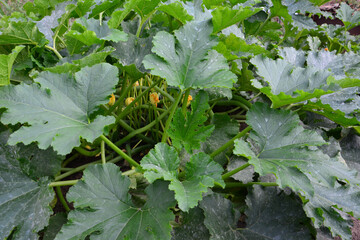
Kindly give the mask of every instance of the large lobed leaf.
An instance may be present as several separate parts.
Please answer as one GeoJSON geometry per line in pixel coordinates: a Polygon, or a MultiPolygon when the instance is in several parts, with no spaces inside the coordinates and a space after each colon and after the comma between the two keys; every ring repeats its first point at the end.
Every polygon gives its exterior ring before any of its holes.
{"type": "Polygon", "coordinates": [[[330,74],[327,70],[318,70],[312,67],[307,67],[305,68],[297,66],[290,62],[284,59],[280,59],[274,60],[267,58],[258,55],[250,61],[257,67],[259,76],[260,74],[268,84],[268,86],[262,84],[256,81],[253,81],[253,85],[258,88],[270,98],[275,108],[289,104],[299,102],[324,95],[332,92],[332,88],[327,85],[327,80],[330,74]]]}
{"type": "Polygon", "coordinates": [[[218,43],[215,37],[211,36],[212,28],[210,21],[191,21],[183,26],[181,29],[175,31],[175,37],[169,33],[162,31],[156,34],[153,41],[154,46],[152,50],[154,54],[145,56],[143,63],[146,69],[150,69],[152,74],[165,78],[169,85],[179,87],[180,89],[220,87],[231,88],[236,79],[236,75],[229,71],[229,68],[224,57],[214,50],[210,50],[218,43]]]}
{"type": "Polygon", "coordinates": [[[51,145],[58,153],[64,155],[71,152],[72,148],[80,145],[80,136],[91,142],[102,134],[104,127],[113,123],[115,119],[109,116],[98,116],[94,118],[99,105],[107,103],[108,99],[118,81],[118,72],[117,68],[106,63],[102,63],[89,67],[85,67],[75,74],[75,78],[70,74],[56,74],[48,72],[43,72],[34,80],[42,86],[40,87],[36,84],[28,85],[22,84],[15,86],[5,86],[0,89],[0,107],[8,109],[2,116],[1,121],[6,124],[26,123],[30,126],[24,126],[15,132],[10,136],[9,143],[13,145],[19,142],[26,144],[36,141],[41,149],[46,149],[51,145]]]}
{"type": "Polygon", "coordinates": [[[223,168],[217,163],[212,160],[209,156],[204,153],[199,153],[191,156],[190,160],[185,167],[185,178],[182,182],[179,178],[179,174],[178,170],[180,163],[179,157],[175,149],[164,143],[158,143],[141,161],[141,167],[146,171],[144,175],[147,180],[151,183],[157,179],[163,179],[170,182],[169,189],[175,191],[175,199],[177,200],[180,209],[187,212],[191,208],[195,207],[202,198],[202,193],[208,192],[208,187],[213,187],[217,181],[223,188],[225,184],[221,177],[221,173],[223,172],[223,168]]]}
{"type": "Polygon", "coordinates": [[[208,100],[208,96],[205,92],[201,91],[197,95],[195,99],[191,104],[191,112],[187,112],[186,117],[183,114],[181,108],[178,109],[174,116],[169,129],[168,133],[172,140],[173,145],[179,150],[184,147],[188,153],[192,153],[192,150],[200,148],[200,143],[206,140],[211,134],[214,129],[214,125],[203,126],[203,125],[207,119],[205,112],[209,109],[208,100]]]}
{"type": "Polygon", "coordinates": [[[128,192],[130,184],[129,178],[123,176],[118,166],[110,163],[102,165],[94,165],[88,168],[84,171],[83,180],[79,182],[68,191],[67,198],[70,202],[74,202],[75,209],[69,213],[67,224],[63,226],[60,232],[55,239],[59,240],[68,239],[86,239],[87,236],[91,236],[91,239],[130,239],[134,240],[153,239],[171,239],[171,227],[169,222],[174,220],[174,215],[169,208],[174,207],[175,203],[172,192],[168,190],[168,186],[165,182],[157,181],[146,188],[147,202],[141,208],[135,207],[128,192]]]}
{"type": "MultiPolygon", "coordinates": [[[[38,239],[37,232],[43,229],[48,223],[49,218],[52,212],[49,203],[54,199],[54,194],[52,190],[48,185],[48,179],[43,177],[36,181],[31,178],[35,177],[40,177],[48,174],[52,175],[52,170],[45,173],[45,169],[41,169],[42,173],[37,171],[40,169],[36,169],[28,175],[23,171],[18,159],[21,157],[25,165],[30,164],[29,154],[43,154],[43,152],[32,152],[30,148],[18,146],[11,147],[7,146],[6,142],[9,134],[8,132],[2,132],[0,136],[0,209],[2,216],[0,219],[0,237],[7,238],[14,230],[13,238],[21,240],[33,240],[38,239]],[[20,152],[24,150],[26,152],[20,152]]],[[[40,162],[35,159],[31,159],[40,164],[44,164],[44,162],[40,162]]],[[[49,165],[52,160],[49,159],[49,165]]],[[[60,168],[60,161],[58,165],[60,168]]]]}
{"type": "Polygon", "coordinates": [[[344,233],[349,232],[349,225],[340,221],[341,217],[332,207],[340,208],[347,212],[353,211],[358,216],[358,207],[360,203],[359,198],[352,197],[357,194],[356,190],[351,191],[352,194],[343,203],[344,207],[339,204],[332,195],[332,191],[342,191],[337,185],[337,179],[349,183],[343,188],[350,189],[356,189],[359,187],[351,185],[360,184],[357,172],[349,169],[340,159],[330,157],[315,147],[325,143],[321,137],[315,132],[310,130],[306,130],[300,126],[300,120],[296,114],[285,110],[274,110],[269,108],[266,104],[256,103],[250,110],[247,115],[247,122],[253,129],[250,135],[253,150],[249,144],[242,140],[236,140],[234,153],[248,158],[249,162],[260,175],[275,174],[278,185],[282,188],[289,187],[304,196],[305,210],[308,216],[312,218],[317,228],[323,224],[331,229],[334,235],[340,235],[344,237],[349,237],[344,233]],[[328,199],[328,202],[321,201],[320,198],[328,199]]]}

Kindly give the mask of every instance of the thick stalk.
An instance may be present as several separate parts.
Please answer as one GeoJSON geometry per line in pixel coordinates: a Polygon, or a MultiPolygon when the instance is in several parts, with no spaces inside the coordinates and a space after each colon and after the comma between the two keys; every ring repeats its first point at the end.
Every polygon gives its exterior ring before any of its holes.
{"type": "Polygon", "coordinates": [[[101,156],[102,164],[106,164],[105,148],[105,142],[103,141],[101,141],[101,156]]]}
{"type": "Polygon", "coordinates": [[[139,164],[133,159],[126,154],[120,149],[112,142],[107,138],[103,135],[101,135],[100,138],[111,148],[117,153],[125,159],[128,163],[137,168],[140,168],[140,164],[139,164]]]}
{"type": "Polygon", "coordinates": [[[71,210],[68,205],[61,191],[61,190],[60,186],[56,186],[55,189],[56,192],[59,200],[60,202],[63,206],[67,213],[68,212],[71,210]]]}
{"type": "Polygon", "coordinates": [[[161,142],[166,142],[167,140],[167,130],[169,129],[170,125],[171,122],[174,114],[177,108],[182,96],[182,92],[180,89],[180,92],[175,101],[170,109],[171,109],[171,111],[167,120],[165,124],[164,134],[163,134],[161,142]]]}
{"type": "Polygon", "coordinates": [[[251,130],[251,127],[249,126],[246,128],[229,141],[219,148],[209,155],[213,158],[219,154],[224,151],[229,147],[232,146],[235,140],[244,136],[251,130]]]}
{"type": "MultiPolygon", "coordinates": [[[[55,176],[55,181],[58,181],[67,177],[73,174],[81,171],[87,168],[88,166],[96,164],[101,163],[101,160],[98,160],[96,161],[82,165],[71,170],[56,177],[55,176]]],[[[148,149],[153,145],[148,144],[139,147],[135,149],[133,149],[132,153],[135,154],[136,154],[146,149],[148,149]]],[[[115,163],[123,159],[121,156],[117,156],[117,157],[111,160],[107,161],[109,163],[115,163]]]]}
{"type": "Polygon", "coordinates": [[[74,185],[79,181],[77,180],[65,180],[67,181],[63,181],[53,182],[49,184],[49,188],[50,187],[65,186],[74,185]]]}
{"type": "Polygon", "coordinates": [[[245,164],[229,172],[222,175],[222,179],[224,180],[232,176],[240,171],[241,171],[251,165],[248,163],[245,164]]]}

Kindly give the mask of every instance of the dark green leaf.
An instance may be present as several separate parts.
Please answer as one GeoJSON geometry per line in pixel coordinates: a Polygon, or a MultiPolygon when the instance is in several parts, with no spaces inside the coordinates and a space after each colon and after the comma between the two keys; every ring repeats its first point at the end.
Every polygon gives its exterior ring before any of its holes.
{"type": "Polygon", "coordinates": [[[52,189],[48,187],[48,180],[42,177],[39,181],[35,181],[30,178],[23,172],[17,159],[16,158],[16,147],[10,147],[6,145],[8,135],[7,131],[0,134],[0,147],[1,151],[0,156],[0,209],[2,216],[0,219],[0,235],[2,238],[6,238],[10,235],[12,231],[16,231],[13,235],[14,239],[25,240],[34,240],[38,238],[37,232],[43,229],[48,223],[49,218],[52,212],[49,206],[54,197],[52,189]]]}
{"type": "Polygon", "coordinates": [[[173,240],[182,240],[186,239],[207,240],[211,237],[208,230],[204,224],[204,215],[202,209],[198,207],[189,210],[189,212],[187,213],[182,212],[180,216],[180,221],[181,225],[179,227],[175,227],[173,230],[173,240]]]}
{"type": "Polygon", "coordinates": [[[120,172],[119,167],[110,163],[102,165],[95,165],[91,166],[84,171],[83,179],[70,189],[67,195],[67,199],[74,203],[75,210],[70,212],[68,217],[69,221],[62,228],[56,239],[60,240],[67,239],[85,239],[88,235],[92,238],[109,239],[130,239],[134,240],[153,239],[171,239],[171,227],[169,222],[174,220],[174,214],[168,209],[175,206],[175,202],[173,197],[173,193],[168,190],[168,183],[157,181],[146,188],[147,200],[145,204],[141,207],[135,207],[128,192],[130,184],[130,180],[120,172]]]}
{"type": "Polygon", "coordinates": [[[65,213],[61,212],[50,217],[49,226],[45,229],[43,240],[54,240],[56,236],[60,230],[63,225],[67,222],[67,217],[65,213]]]}

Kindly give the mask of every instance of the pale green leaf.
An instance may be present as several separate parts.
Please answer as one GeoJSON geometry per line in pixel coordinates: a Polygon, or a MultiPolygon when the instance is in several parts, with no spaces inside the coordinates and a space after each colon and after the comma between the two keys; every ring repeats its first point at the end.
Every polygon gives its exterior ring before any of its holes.
{"type": "Polygon", "coordinates": [[[228,66],[224,57],[211,48],[217,44],[217,40],[211,35],[212,31],[212,27],[210,21],[191,21],[183,26],[181,29],[175,31],[175,37],[169,33],[162,31],[156,34],[153,42],[154,46],[152,50],[155,54],[147,55],[143,62],[145,68],[150,69],[152,74],[165,78],[169,85],[178,87],[182,89],[195,88],[201,88],[220,87],[231,88],[237,77],[230,71],[228,66]]]}
{"type": "Polygon", "coordinates": [[[186,117],[183,114],[181,109],[179,108],[175,114],[172,121],[169,129],[168,134],[171,139],[174,146],[180,151],[184,146],[187,152],[192,153],[192,150],[200,148],[200,143],[206,140],[211,134],[214,129],[213,125],[204,126],[204,124],[207,119],[205,112],[209,109],[208,100],[208,96],[205,92],[201,91],[195,96],[195,100],[191,102],[191,112],[187,112],[186,117]]]}
{"type": "Polygon", "coordinates": [[[289,104],[299,102],[333,92],[336,88],[331,85],[327,85],[327,80],[330,75],[330,72],[312,67],[307,67],[305,68],[296,66],[284,59],[273,60],[269,58],[265,58],[258,55],[250,61],[257,67],[257,71],[260,76],[262,76],[269,86],[263,85],[253,80],[253,85],[258,88],[270,98],[275,108],[289,104]]]}
{"type": "Polygon", "coordinates": [[[28,125],[22,127],[11,135],[9,140],[9,144],[15,144],[20,141],[26,144],[36,141],[41,149],[46,149],[51,145],[58,153],[64,155],[71,152],[72,148],[80,145],[80,137],[92,142],[103,133],[104,127],[113,123],[115,119],[112,117],[99,116],[92,118],[100,104],[106,104],[110,95],[118,81],[118,72],[117,68],[106,63],[104,63],[81,69],[74,77],[70,74],[56,74],[48,72],[42,72],[34,81],[40,83],[41,87],[37,84],[28,85],[22,84],[15,86],[6,86],[1,88],[0,93],[0,107],[7,108],[6,112],[2,115],[1,121],[6,124],[27,123],[28,125]]]}
{"type": "Polygon", "coordinates": [[[108,23],[110,28],[115,29],[119,27],[121,23],[130,12],[137,7],[138,4],[142,4],[140,3],[144,0],[127,0],[124,5],[124,9],[115,11],[112,14],[110,19],[108,23]]]}
{"type": "Polygon", "coordinates": [[[337,17],[344,23],[346,27],[359,25],[360,23],[360,13],[354,9],[353,9],[346,3],[342,2],[339,9],[337,9],[336,14],[337,17]]]}
{"type": "Polygon", "coordinates": [[[174,220],[175,216],[169,208],[175,207],[175,202],[173,197],[173,193],[168,190],[168,184],[164,182],[158,181],[152,184],[145,189],[147,196],[147,202],[141,207],[135,207],[128,192],[130,184],[128,177],[123,176],[118,166],[110,163],[102,165],[95,165],[91,166],[84,171],[83,179],[70,189],[67,195],[67,199],[74,204],[75,209],[69,213],[67,224],[63,226],[60,232],[55,239],[61,240],[66,239],[85,239],[88,235],[92,239],[129,239],[133,240],[154,239],[171,239],[171,230],[170,221],[174,220]]]}
{"type": "Polygon", "coordinates": [[[16,46],[9,55],[0,54],[0,85],[6,85],[10,84],[10,79],[12,68],[12,67],[17,56],[24,47],[25,46],[16,46]]]}

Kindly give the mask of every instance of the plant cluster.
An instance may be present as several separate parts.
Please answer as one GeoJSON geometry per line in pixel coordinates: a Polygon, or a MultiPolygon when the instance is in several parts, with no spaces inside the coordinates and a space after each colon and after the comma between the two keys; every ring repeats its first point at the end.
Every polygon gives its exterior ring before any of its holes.
{"type": "Polygon", "coordinates": [[[52,0],[35,0],[25,4],[22,12],[15,12],[0,19],[0,210],[0,239],[7,239],[75,239],[228,239],[324,239],[339,236],[343,239],[351,239],[352,217],[360,218],[360,178],[357,172],[360,168],[360,73],[359,38],[349,34],[348,30],[360,24],[360,13],[353,10],[346,4],[341,4],[336,15],[345,25],[316,25],[310,16],[316,15],[333,16],[319,10],[323,0],[196,0],[192,1],[168,0],[84,0],[74,1],[52,0]],[[65,209],[53,214],[55,204],[65,209]],[[71,186],[67,192],[63,186],[71,186]]]}

